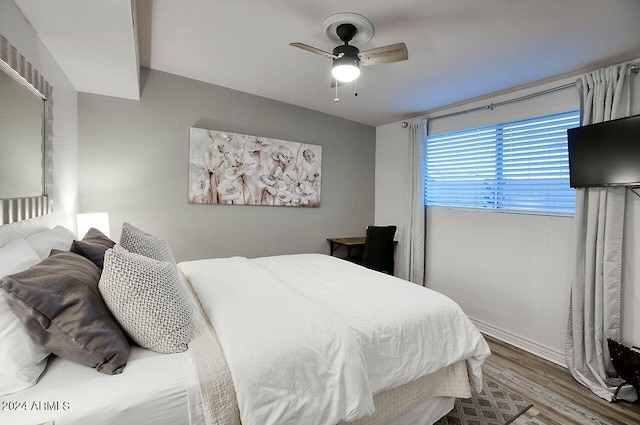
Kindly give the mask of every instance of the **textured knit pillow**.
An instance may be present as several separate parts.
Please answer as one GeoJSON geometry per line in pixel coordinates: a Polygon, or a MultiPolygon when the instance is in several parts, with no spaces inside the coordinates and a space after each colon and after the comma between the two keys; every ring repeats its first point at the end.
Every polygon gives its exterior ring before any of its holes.
{"type": "Polygon", "coordinates": [[[175,264],[175,260],[171,250],[167,242],[163,239],[145,232],[128,223],[123,223],[120,245],[127,250],[133,253],[139,254],[159,261],[168,261],[175,264]]]}
{"type": "Polygon", "coordinates": [[[162,353],[175,353],[185,351],[190,338],[193,319],[193,310],[191,301],[184,285],[178,275],[176,265],[168,261],[159,261],[128,251],[116,244],[114,248],[106,251],[104,261],[104,267],[99,284],[99,289],[107,305],[122,327],[136,343],[145,348],[162,353]]]}
{"type": "Polygon", "coordinates": [[[70,251],[78,254],[92,261],[102,271],[103,265],[104,253],[115,245],[116,243],[97,229],[91,228],[84,237],[82,241],[74,240],[71,246],[70,251]]]}
{"type": "Polygon", "coordinates": [[[52,250],[50,256],[38,264],[24,271],[7,276],[0,280],[0,286],[5,291],[9,305],[33,339],[56,355],[93,368],[105,374],[116,374],[122,372],[127,362],[129,351],[129,344],[127,338],[105,305],[98,290],[100,271],[90,260],[71,252],[52,250]]]}

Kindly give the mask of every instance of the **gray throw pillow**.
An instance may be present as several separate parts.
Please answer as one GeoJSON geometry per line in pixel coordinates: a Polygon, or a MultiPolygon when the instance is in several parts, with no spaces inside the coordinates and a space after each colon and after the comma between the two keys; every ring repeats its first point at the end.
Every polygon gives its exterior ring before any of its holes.
{"type": "Polygon", "coordinates": [[[6,292],[8,305],[18,317],[32,338],[53,353],[61,357],[92,367],[105,374],[116,374],[122,372],[127,362],[130,347],[127,338],[116,322],[103,302],[98,289],[100,270],[93,262],[77,254],[64,251],[52,250],[50,256],[38,264],[24,271],[4,277],[0,282],[0,286],[6,292]]]}
{"type": "Polygon", "coordinates": [[[106,250],[112,248],[116,243],[97,229],[91,228],[82,240],[83,241],[74,240],[71,247],[70,251],[78,254],[92,261],[101,271],[103,267],[104,254],[106,250]]]}
{"type": "Polygon", "coordinates": [[[118,244],[105,252],[104,267],[99,284],[99,289],[106,304],[123,328],[136,343],[145,348],[162,353],[173,353],[185,351],[190,340],[193,317],[193,307],[185,286],[179,277],[175,263],[167,261],[159,261],[127,251],[118,244]]]}
{"type": "Polygon", "coordinates": [[[175,260],[172,252],[167,242],[161,238],[145,232],[126,222],[123,225],[121,234],[120,245],[127,250],[133,253],[139,254],[159,261],[168,261],[175,264],[175,260]]]}

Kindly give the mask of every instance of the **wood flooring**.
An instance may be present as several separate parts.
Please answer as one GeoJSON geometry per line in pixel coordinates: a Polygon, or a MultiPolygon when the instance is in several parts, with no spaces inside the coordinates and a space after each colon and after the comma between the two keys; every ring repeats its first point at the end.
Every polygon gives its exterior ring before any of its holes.
{"type": "Polygon", "coordinates": [[[515,347],[485,335],[492,352],[483,365],[483,373],[511,391],[530,401],[534,406],[513,422],[514,425],[535,424],[554,425],[583,424],[622,424],[627,425],[640,424],[640,404],[623,402],[610,403],[596,396],[588,389],[575,381],[566,369],[515,347]]]}

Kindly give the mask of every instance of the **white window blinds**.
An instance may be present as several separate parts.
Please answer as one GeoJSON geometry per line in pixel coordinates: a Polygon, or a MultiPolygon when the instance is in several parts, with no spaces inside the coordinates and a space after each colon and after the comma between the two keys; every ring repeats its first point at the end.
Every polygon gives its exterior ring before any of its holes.
{"type": "Polygon", "coordinates": [[[569,176],[566,129],[579,126],[579,111],[571,111],[563,113],[437,135],[427,135],[425,179],[425,201],[427,206],[445,206],[496,209],[518,211],[564,213],[573,213],[575,205],[575,191],[569,187],[569,176]]]}

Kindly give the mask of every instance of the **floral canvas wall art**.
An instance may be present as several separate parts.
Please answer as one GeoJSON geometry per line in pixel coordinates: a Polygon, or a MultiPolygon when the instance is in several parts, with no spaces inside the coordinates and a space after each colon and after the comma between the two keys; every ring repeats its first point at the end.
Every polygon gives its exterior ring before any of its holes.
{"type": "Polygon", "coordinates": [[[191,127],[190,132],[189,201],[195,203],[319,207],[321,198],[321,168],[322,150],[321,146],[269,138],[204,129],[191,127]]]}

